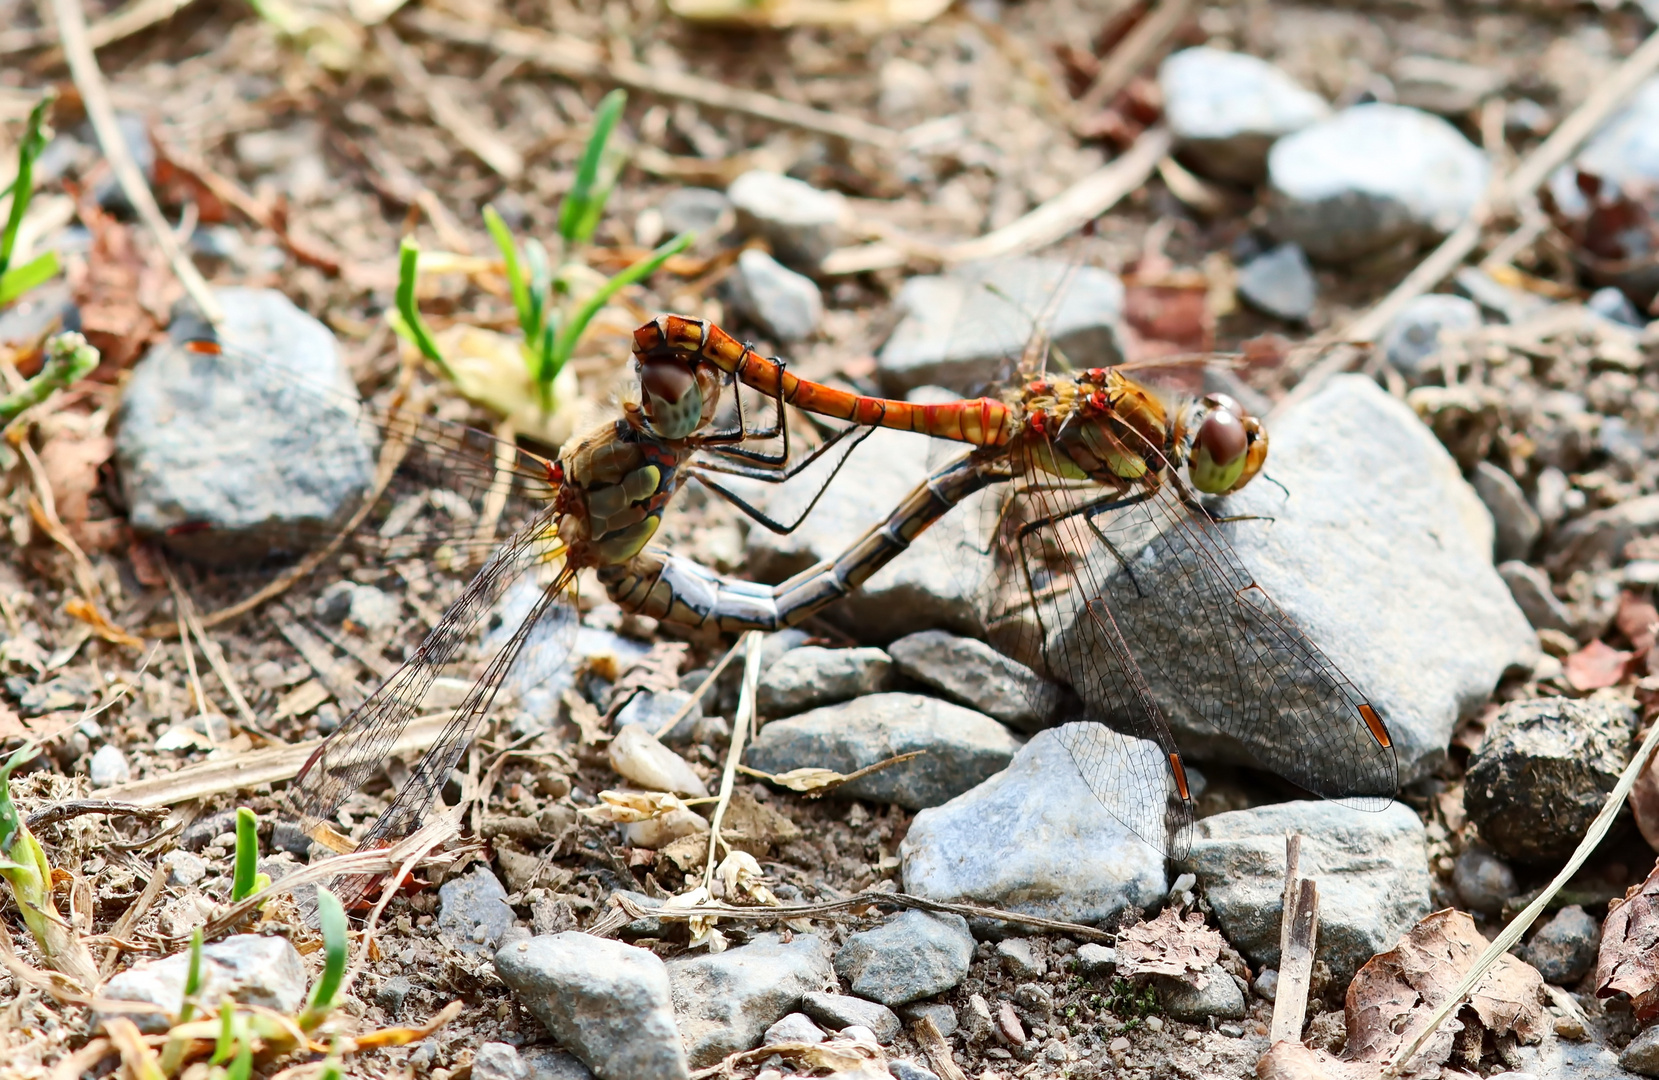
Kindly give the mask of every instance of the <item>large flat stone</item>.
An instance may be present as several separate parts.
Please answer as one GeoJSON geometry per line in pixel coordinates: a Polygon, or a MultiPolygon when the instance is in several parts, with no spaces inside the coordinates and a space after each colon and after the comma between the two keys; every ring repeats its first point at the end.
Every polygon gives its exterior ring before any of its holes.
{"type": "Polygon", "coordinates": [[[667,964],[675,1009],[687,1057],[694,1069],[716,1062],[733,1052],[750,1049],[759,1044],[768,1027],[800,1007],[803,997],[834,984],[828,945],[816,935],[796,935],[786,943],[777,933],[762,933],[746,945],[711,954],[697,954],[681,957],[667,964]]]}

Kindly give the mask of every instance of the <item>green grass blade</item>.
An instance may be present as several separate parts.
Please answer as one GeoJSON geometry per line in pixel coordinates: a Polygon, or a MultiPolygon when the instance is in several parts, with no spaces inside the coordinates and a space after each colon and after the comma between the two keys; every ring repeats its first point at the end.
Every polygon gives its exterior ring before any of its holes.
{"type": "Polygon", "coordinates": [[[324,968],[313,990],[311,1001],[297,1020],[302,1030],[311,1031],[321,1024],[332,1010],[346,970],[349,944],[347,919],[340,901],[329,890],[319,887],[317,891],[319,921],[325,949],[324,968]]]}
{"type": "Polygon", "coordinates": [[[0,235],[0,277],[7,271],[15,246],[17,234],[33,193],[32,171],[36,160],[45,147],[44,119],[53,96],[47,94],[34,108],[29,115],[25,134],[19,145],[17,173],[11,188],[12,201],[7,221],[0,235]]]}
{"type": "Polygon", "coordinates": [[[502,257],[514,305],[518,315],[521,328],[527,339],[535,334],[535,310],[531,301],[531,290],[518,255],[517,245],[508,227],[493,205],[486,205],[483,214],[486,226],[502,257]]]}
{"type": "Polygon", "coordinates": [[[13,267],[0,274],[0,307],[7,305],[25,293],[55,276],[61,270],[57,251],[46,251],[22,266],[13,267]]]}
{"type": "Polygon", "coordinates": [[[593,235],[614,181],[602,178],[606,147],[625,107],[627,96],[625,91],[616,88],[603,98],[596,112],[594,129],[586,146],[572,188],[560,205],[559,232],[568,244],[584,243],[593,235]]]}
{"type": "Polygon", "coordinates": [[[238,807],[236,815],[236,842],[231,900],[236,904],[256,891],[256,883],[258,852],[257,817],[248,807],[238,807]]]}
{"type": "Polygon", "coordinates": [[[659,246],[649,255],[639,260],[611,278],[588,298],[567,320],[561,328],[552,350],[553,365],[547,381],[554,379],[573,353],[581,335],[598,311],[620,290],[647,277],[658,269],[672,256],[686,250],[694,239],[694,233],[682,233],[659,246]]]}
{"type": "Polygon", "coordinates": [[[416,297],[416,284],[418,273],[419,248],[411,238],[404,237],[400,245],[399,280],[396,294],[397,318],[393,320],[394,330],[414,344],[425,357],[436,365],[450,381],[455,381],[452,370],[438,348],[420,314],[416,297]]]}

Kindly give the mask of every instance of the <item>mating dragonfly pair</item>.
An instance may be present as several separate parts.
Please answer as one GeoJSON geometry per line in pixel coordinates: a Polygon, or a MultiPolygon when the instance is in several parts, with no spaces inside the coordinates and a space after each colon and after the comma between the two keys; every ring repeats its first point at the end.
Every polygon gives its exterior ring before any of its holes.
{"type": "MultiPolygon", "coordinates": [[[[435,483],[472,487],[509,480],[528,517],[490,556],[408,659],[312,754],[291,794],[303,828],[314,834],[376,772],[446,666],[457,658],[514,584],[533,572],[545,578],[537,602],[505,641],[360,846],[387,844],[413,831],[434,803],[516,661],[532,641],[544,666],[568,647],[576,575],[590,567],[622,609],[693,627],[772,630],[798,624],[862,584],[955,507],[984,491],[992,568],[980,614],[991,645],[1075,693],[1034,690],[1032,706],[1048,713],[1087,784],[1107,810],[1144,841],[1179,859],[1188,847],[1194,810],[1182,759],[1147,674],[1269,770],[1314,794],[1369,808],[1384,806],[1395,794],[1397,771],[1389,734],[1377,711],[1246,571],[1202,497],[1236,492],[1262,471],[1268,440],[1260,422],[1224,394],[1183,401],[1169,409],[1124,366],[1045,376],[1043,349],[1028,349],[1016,378],[1001,396],[926,405],[864,396],[800,378],[702,320],[665,314],[634,332],[634,377],[619,419],[569,441],[554,461],[426,418],[382,417],[388,436],[419,449],[435,483]],[[842,555],[773,586],[737,580],[649,545],[676,490],[693,477],[769,529],[788,531],[731,490],[722,477],[784,482],[844,441],[860,440],[878,427],[908,430],[969,447],[931,475],[842,555]],[[842,422],[813,452],[791,461],[787,407],[842,422]],[[740,386],[770,400],[770,417],[752,424],[740,386]]],[[[212,353],[212,341],[199,335],[190,348],[212,353]]]]}

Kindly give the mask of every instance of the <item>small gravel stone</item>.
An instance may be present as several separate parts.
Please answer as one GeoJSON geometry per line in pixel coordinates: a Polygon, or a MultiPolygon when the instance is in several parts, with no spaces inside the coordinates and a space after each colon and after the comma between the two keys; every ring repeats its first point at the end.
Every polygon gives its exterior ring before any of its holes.
{"type": "Polygon", "coordinates": [[[823,1042],[826,1038],[825,1032],[816,1025],[809,1016],[801,1012],[790,1012],[767,1028],[761,1039],[761,1046],[768,1046],[782,1042],[793,1042],[816,1043],[823,1042]]]}
{"type": "Polygon", "coordinates": [[[1267,315],[1289,322],[1305,322],[1312,312],[1317,298],[1317,283],[1303,249],[1292,242],[1278,246],[1251,260],[1238,270],[1237,293],[1250,306],[1267,315]]]}
{"type": "Polygon", "coordinates": [[[1013,977],[1023,979],[1039,978],[1047,972],[1047,964],[1035,951],[1030,940],[1025,938],[1010,938],[997,943],[995,950],[1003,970],[1013,977]]]}
{"type": "MultiPolygon", "coordinates": [[[[201,953],[199,996],[202,1001],[219,1001],[228,996],[240,1004],[262,1006],[290,1016],[304,1004],[307,986],[306,968],[297,951],[287,938],[245,934],[204,946],[201,953]]],[[[188,950],[161,959],[140,962],[111,978],[98,995],[104,1000],[148,1002],[176,1014],[181,1005],[190,963],[188,950]]],[[[158,1013],[126,1013],[146,1034],[165,1032],[169,1026],[166,1018],[158,1013]]]]}
{"type": "Polygon", "coordinates": [[[1346,263],[1404,242],[1418,243],[1445,235],[1464,219],[1483,194],[1491,167],[1482,153],[1453,126],[1431,114],[1387,103],[1357,105],[1277,141],[1268,156],[1271,228],[1280,239],[1298,243],[1311,258],[1346,263]]]}
{"type": "Polygon", "coordinates": [[[472,1076],[475,1080],[528,1080],[529,1070],[517,1048],[508,1043],[489,1041],[479,1046],[473,1055],[472,1076]]]}
{"type": "Polygon", "coordinates": [[[1207,978],[1206,985],[1200,989],[1185,979],[1163,976],[1153,978],[1162,1004],[1170,1018],[1190,1022],[1202,1022],[1212,1017],[1220,1019],[1242,1019],[1246,1014],[1246,1003],[1243,991],[1231,975],[1218,965],[1212,965],[1204,974],[1207,978]]]}
{"type": "Polygon", "coordinates": [[[1244,1034],[1244,1030],[1240,1025],[1233,1023],[1222,1023],[1217,1026],[1217,1032],[1225,1037],[1235,1039],[1242,1038],[1244,1034]]]}
{"type": "Polygon", "coordinates": [[[514,925],[515,914],[507,902],[507,891],[487,866],[479,866],[467,875],[445,882],[439,889],[440,910],[438,917],[439,932],[447,942],[464,952],[478,954],[493,952],[507,930],[514,925]]]}
{"type": "Polygon", "coordinates": [[[910,910],[888,919],[882,926],[852,935],[835,957],[835,971],[856,995],[893,1007],[953,989],[966,976],[972,959],[974,942],[964,917],[910,910]]]}
{"type": "Polygon", "coordinates": [[[706,797],[708,792],[703,780],[684,759],[663,745],[639,724],[620,728],[608,747],[608,757],[612,768],[620,775],[648,790],[669,792],[688,797],[706,797]]]}
{"type": "Polygon", "coordinates": [[[105,744],[95,752],[89,766],[89,774],[92,786],[97,789],[127,782],[131,777],[131,769],[123,753],[113,744],[105,744]]]}
{"type": "Polygon", "coordinates": [[[1531,564],[1512,559],[1498,565],[1498,574],[1509,587],[1509,593],[1535,630],[1558,630],[1565,635],[1573,633],[1573,617],[1550,586],[1550,576],[1531,564]]]}
{"type": "Polygon", "coordinates": [[[1406,305],[1384,330],[1380,343],[1387,361],[1412,384],[1422,383],[1435,374],[1434,360],[1440,349],[1443,337],[1452,332],[1473,329],[1481,325],[1480,309],[1475,303],[1463,297],[1444,294],[1431,294],[1418,297],[1406,305]]]}
{"type": "Polygon", "coordinates": [[[408,977],[403,975],[395,975],[385,979],[374,991],[375,1001],[390,1018],[396,1018],[401,1014],[403,1006],[413,989],[413,985],[408,977]]]}
{"type": "Polygon", "coordinates": [[[770,1025],[800,1007],[803,996],[833,983],[827,944],[814,934],[797,934],[787,943],[776,933],[769,932],[756,935],[749,943],[714,954],[681,956],[668,964],[678,1025],[685,1044],[687,1057],[694,1069],[704,1067],[734,1052],[754,1048],[770,1025]]]}
{"type": "Polygon", "coordinates": [[[710,241],[726,229],[732,206],[724,193],[714,189],[691,187],[675,187],[657,204],[666,236],[673,236],[683,232],[696,232],[699,241],[710,241]]]}
{"type": "Polygon", "coordinates": [[[473,1076],[476,1080],[593,1080],[593,1074],[576,1058],[555,1048],[542,1046],[530,1047],[520,1050],[506,1043],[490,1042],[480,1047],[474,1057],[473,1076]]]}
{"type": "Polygon", "coordinates": [[[901,674],[927,686],[953,701],[983,713],[1022,732],[1033,732],[1045,725],[1061,697],[1058,689],[1024,665],[1004,656],[983,641],[938,630],[926,630],[903,637],[889,645],[888,652],[901,674]]]}
{"type": "Polygon", "coordinates": [[[496,970],[507,985],[565,1049],[572,1053],[601,1080],[688,1080],[689,1070],[674,1019],[669,978],[664,963],[648,950],[574,931],[513,943],[495,955],[496,970]]]}
{"type": "Polygon", "coordinates": [[[1182,157],[1201,173],[1220,179],[1245,183],[1258,182],[1265,174],[1268,151],[1275,140],[1325,118],[1331,110],[1322,98],[1302,87],[1277,67],[1253,56],[1205,47],[1177,51],[1162,62],[1158,74],[1165,118],[1177,140],[1182,157]]]}
{"type": "Polygon", "coordinates": [[[881,1045],[888,1045],[901,1032],[900,1018],[884,1004],[847,995],[813,992],[803,996],[801,1007],[805,1013],[829,1030],[836,1031],[855,1025],[869,1029],[881,1045]]]}
{"type": "Polygon", "coordinates": [[[1625,547],[1632,539],[1659,534],[1659,493],[1627,499],[1612,506],[1583,515],[1555,531],[1547,543],[1548,565],[1553,573],[1566,577],[1576,570],[1588,568],[1600,557],[1611,563],[1621,561],[1625,547]]]}
{"type": "Polygon", "coordinates": [[[1502,73],[1488,68],[1435,56],[1409,55],[1397,59],[1391,72],[1396,103],[1456,119],[1462,118],[1488,97],[1502,90],[1506,80],[1502,73]]]}
{"type": "Polygon", "coordinates": [[[1550,306],[1550,301],[1531,293],[1505,285],[1477,267],[1465,267],[1453,274],[1452,285],[1482,310],[1510,324],[1520,324],[1550,306]]]}
{"type": "Polygon", "coordinates": [[[1636,1035],[1619,1056],[1619,1065],[1626,1069],[1644,1076],[1659,1076],[1659,1027],[1650,1027],[1636,1035]]]}
{"type": "Polygon", "coordinates": [[[1108,976],[1115,972],[1117,961],[1115,948],[1091,942],[1080,946],[1074,955],[1078,973],[1088,978],[1108,976]]]}
{"type": "Polygon", "coordinates": [[[888,1063],[888,1071],[894,1080],[939,1080],[938,1075],[928,1069],[909,1061],[902,1059],[897,1059],[888,1063]]]}
{"type": "Polygon", "coordinates": [[[1268,1001],[1275,1001],[1279,980],[1279,974],[1276,968],[1264,968],[1258,975],[1253,984],[1253,988],[1260,997],[1268,1001]]]}
{"type": "Polygon", "coordinates": [[[765,671],[757,688],[757,704],[762,715],[773,718],[787,717],[807,710],[844,701],[889,689],[893,681],[893,660],[879,648],[829,649],[817,646],[805,646],[788,651],[765,671]]]}
{"type": "Polygon", "coordinates": [[[209,864],[206,859],[187,851],[175,850],[164,856],[161,864],[166,868],[168,883],[180,887],[188,887],[196,885],[206,877],[209,869],[209,864]]]}
{"type": "Polygon", "coordinates": [[[746,235],[766,238],[778,259],[793,265],[813,268],[841,242],[843,218],[846,212],[844,199],[837,193],[822,191],[802,181],[775,173],[753,170],[740,175],[728,188],[726,194],[736,211],[738,226],[746,235]]]}
{"type": "Polygon", "coordinates": [[[947,1004],[933,1002],[923,1002],[903,1005],[896,1010],[899,1017],[906,1025],[915,1023],[924,1018],[931,1019],[942,1036],[948,1038],[959,1029],[959,1021],[956,1011],[947,1004]]]}
{"type": "Polygon", "coordinates": [[[1508,472],[1487,461],[1477,463],[1471,478],[1476,492],[1493,516],[1495,537],[1495,561],[1502,562],[1514,559],[1524,559],[1537,541],[1542,529],[1542,521],[1537,511],[1531,506],[1519,484],[1508,472]]]}
{"type": "Polygon", "coordinates": [[[981,1043],[991,1037],[995,1021],[988,1003],[981,994],[973,993],[959,1015],[962,1030],[966,1041],[971,1044],[981,1043]]]}
{"type": "Polygon", "coordinates": [[[1647,324],[1625,293],[1616,287],[1608,286],[1595,291],[1586,299],[1585,304],[1588,309],[1612,321],[1641,329],[1647,324]]]}
{"type": "Polygon", "coordinates": [[[1014,1001],[1024,1019],[1032,1025],[1033,1032],[1040,1034],[1039,1029],[1045,1029],[1054,1023],[1054,1003],[1052,990],[1045,985],[1033,982],[1024,982],[1015,987],[1014,1001]]]}
{"type": "MultiPolygon", "coordinates": [[[[614,724],[617,730],[630,725],[640,724],[646,732],[656,732],[692,700],[692,693],[682,690],[669,690],[657,692],[645,691],[634,696],[617,714],[614,724]]],[[[698,723],[703,717],[701,702],[692,704],[685,716],[660,738],[663,743],[673,746],[686,745],[693,742],[698,723]]]]}
{"type": "Polygon", "coordinates": [[[1568,986],[1583,978],[1596,964],[1601,941],[1600,925],[1577,904],[1562,908],[1546,923],[1521,950],[1521,957],[1538,970],[1547,982],[1568,986]]]}
{"type": "Polygon", "coordinates": [[[834,789],[837,796],[895,803],[910,809],[938,806],[1004,768],[1020,746],[1019,740],[993,719],[949,703],[912,694],[881,693],[767,723],[744,757],[750,766],[774,774],[809,765],[849,773],[910,750],[926,751],[921,757],[879,771],[834,789]]]}
{"type": "Polygon", "coordinates": [[[727,279],[726,285],[733,308],[778,342],[793,343],[809,338],[816,332],[823,316],[823,298],[817,284],[810,279],[785,267],[770,255],[757,249],[746,249],[739,257],[735,273],[727,279]]]}
{"type": "Polygon", "coordinates": [[[1500,855],[1523,862],[1544,863],[1566,857],[1573,850],[1615,786],[1627,760],[1637,716],[1633,706],[1613,695],[1601,694],[1583,701],[1556,697],[1503,704],[1487,726],[1481,746],[1468,763],[1464,794],[1465,810],[1485,841],[1500,855]]]}
{"type": "Polygon", "coordinates": [[[313,603],[313,615],[322,622],[337,626],[348,622],[372,634],[395,625],[402,609],[399,601],[381,589],[348,581],[341,581],[329,586],[313,603]]]}

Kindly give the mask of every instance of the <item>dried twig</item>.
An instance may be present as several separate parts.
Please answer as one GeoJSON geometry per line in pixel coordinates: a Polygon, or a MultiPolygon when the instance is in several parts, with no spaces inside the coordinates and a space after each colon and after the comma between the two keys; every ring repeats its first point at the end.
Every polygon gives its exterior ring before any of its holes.
{"type": "Polygon", "coordinates": [[[572,37],[515,27],[492,26],[467,21],[424,7],[400,14],[399,22],[437,39],[494,50],[502,55],[524,60],[568,79],[606,81],[635,90],[749,116],[849,141],[889,149],[898,147],[899,135],[890,129],[860,120],[814,109],[759,92],[734,87],[686,73],[648,66],[629,59],[609,57],[596,45],[572,37]]]}
{"type": "Polygon", "coordinates": [[[224,319],[223,312],[205,280],[182,249],[137,166],[118,127],[115,112],[97,62],[78,0],[51,0],[70,71],[105,156],[125,196],[141,218],[172,267],[177,278],[204,317],[215,326],[224,319]]]}
{"type": "Polygon", "coordinates": [[[394,76],[403,89],[423,98],[433,120],[451,134],[459,144],[508,181],[516,181],[523,173],[525,165],[522,155],[502,138],[483,118],[473,115],[451,96],[444,86],[428,73],[413,49],[403,42],[389,26],[382,24],[373,28],[376,45],[391,63],[394,76]]]}
{"type": "Polygon", "coordinates": [[[37,830],[49,825],[87,815],[121,816],[131,816],[154,820],[167,816],[167,811],[158,807],[148,807],[133,803],[102,799],[82,799],[53,803],[28,816],[27,825],[32,830],[37,830]]]}
{"type": "Polygon", "coordinates": [[[911,1024],[912,1034],[927,1056],[941,1080],[968,1080],[966,1075],[954,1060],[950,1044],[943,1036],[932,1017],[924,1015],[911,1024]]]}
{"type": "Polygon", "coordinates": [[[653,732],[654,736],[660,739],[682,721],[701,700],[704,694],[714,683],[736,654],[743,641],[741,637],[726,652],[717,664],[701,682],[690,697],[670,719],[653,732]]]}
{"type": "Polygon", "coordinates": [[[1622,809],[1635,783],[1659,746],[1659,724],[1654,724],[1571,857],[1541,893],[1507,925],[1475,962],[1454,991],[1448,996],[1411,1043],[1398,1052],[1382,1075],[1390,1080],[1401,1075],[1405,1067],[1442,1023],[1460,1007],[1474,988],[1489,971],[1521,938],[1556,895],[1578,871],[1604,838],[1622,809]]]}
{"type": "MultiPolygon", "coordinates": [[[[138,0],[91,24],[86,36],[93,49],[98,49],[138,33],[169,19],[192,0],[138,0]]],[[[48,28],[36,31],[16,30],[0,33],[0,56],[53,45],[59,38],[48,28]]],[[[50,63],[51,53],[40,59],[50,63]]]]}
{"type": "Polygon", "coordinates": [[[743,680],[726,763],[723,772],[718,801],[711,819],[708,854],[703,877],[703,886],[706,891],[711,885],[716,863],[722,821],[730,800],[743,747],[755,717],[755,700],[760,672],[763,635],[758,631],[746,631],[741,640],[746,650],[743,680]]]}
{"type": "Polygon", "coordinates": [[[1270,1044],[1282,1041],[1300,1041],[1312,979],[1318,924],[1318,895],[1316,882],[1310,878],[1297,879],[1295,893],[1283,910],[1282,923],[1285,932],[1280,959],[1279,978],[1271,1025],[1270,1044]]]}
{"type": "Polygon", "coordinates": [[[1163,0],[1150,11],[1122,38],[1105,59],[1094,82],[1076,102],[1075,109],[1078,123],[1086,122],[1094,113],[1111,103],[1189,17],[1193,6],[1192,0],[1163,0]]]}

